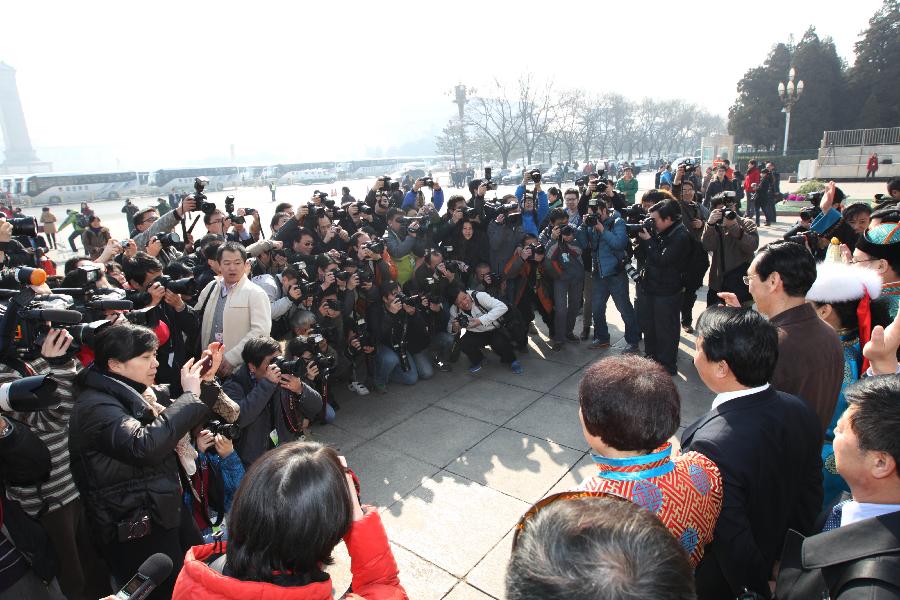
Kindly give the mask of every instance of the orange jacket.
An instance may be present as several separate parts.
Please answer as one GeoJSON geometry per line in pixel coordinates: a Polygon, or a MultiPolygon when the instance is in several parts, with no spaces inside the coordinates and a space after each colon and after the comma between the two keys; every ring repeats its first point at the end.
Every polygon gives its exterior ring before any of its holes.
{"type": "MultiPolygon", "coordinates": [[[[242,581],[224,575],[210,568],[205,561],[214,553],[216,544],[208,544],[191,548],[186,555],[183,569],[177,577],[172,600],[332,600],[332,586],[330,580],[297,587],[284,587],[264,582],[242,581]]],[[[354,523],[344,539],[351,559],[352,585],[354,592],[345,597],[351,600],[407,600],[407,595],[399,581],[397,566],[389,546],[387,537],[378,512],[370,507],[369,511],[363,519],[354,523]]]]}

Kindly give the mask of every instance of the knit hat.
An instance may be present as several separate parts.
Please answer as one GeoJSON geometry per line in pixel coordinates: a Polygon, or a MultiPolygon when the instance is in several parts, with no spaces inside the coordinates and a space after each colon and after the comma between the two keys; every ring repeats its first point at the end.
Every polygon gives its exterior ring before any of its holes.
{"type": "Polygon", "coordinates": [[[881,223],[860,236],[856,246],[856,248],[869,255],[880,259],[893,260],[900,258],[900,223],[881,223]]]}
{"type": "MultiPolygon", "coordinates": [[[[864,347],[871,337],[871,314],[870,301],[880,296],[882,287],[882,277],[874,270],[841,263],[826,263],[817,264],[817,278],[807,293],[806,299],[819,303],[840,303],[860,300],[856,310],[859,332],[860,347],[864,347]]],[[[868,359],[863,358],[863,370],[869,369],[868,359]]]]}

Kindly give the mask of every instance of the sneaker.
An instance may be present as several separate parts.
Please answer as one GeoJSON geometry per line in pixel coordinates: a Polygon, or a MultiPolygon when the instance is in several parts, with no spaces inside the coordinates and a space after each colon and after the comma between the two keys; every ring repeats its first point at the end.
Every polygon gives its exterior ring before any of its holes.
{"type": "Polygon", "coordinates": [[[580,336],[580,340],[582,341],[586,341],[589,339],[590,335],[590,330],[588,327],[587,329],[583,329],[580,336]]]}
{"type": "Polygon", "coordinates": [[[513,373],[519,375],[517,374],[522,374],[523,370],[522,366],[518,360],[513,360],[510,366],[513,373]]]}
{"type": "Polygon", "coordinates": [[[446,363],[440,360],[435,358],[433,361],[434,368],[442,372],[452,372],[452,366],[448,363],[446,363]]]}
{"type": "Polygon", "coordinates": [[[470,366],[468,370],[469,370],[470,373],[475,373],[479,372],[482,368],[483,364],[484,363],[480,362],[470,366]]]}
{"type": "Polygon", "coordinates": [[[629,344],[622,352],[622,354],[640,354],[639,344],[629,344]]]}
{"type": "Polygon", "coordinates": [[[578,342],[579,338],[574,335],[575,334],[570,332],[565,334],[565,335],[566,340],[573,342],[578,342]]]}
{"type": "Polygon", "coordinates": [[[374,384],[374,389],[377,394],[386,394],[386,385],[377,383],[374,384]]]}
{"type": "Polygon", "coordinates": [[[605,349],[610,347],[610,342],[608,341],[593,340],[591,344],[587,347],[590,349],[605,349]]]}
{"type": "Polygon", "coordinates": [[[356,393],[357,395],[364,396],[370,393],[367,387],[361,382],[353,381],[348,385],[348,389],[352,392],[356,393]]]}

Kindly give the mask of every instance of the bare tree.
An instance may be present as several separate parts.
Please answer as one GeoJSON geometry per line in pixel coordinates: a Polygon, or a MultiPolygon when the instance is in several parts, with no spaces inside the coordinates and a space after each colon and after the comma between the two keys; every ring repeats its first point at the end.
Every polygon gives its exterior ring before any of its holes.
{"type": "Polygon", "coordinates": [[[491,141],[496,148],[501,158],[503,168],[507,167],[510,155],[521,138],[522,124],[522,119],[516,103],[510,100],[503,85],[496,79],[489,96],[476,96],[470,101],[468,115],[469,124],[478,132],[491,141]]]}
{"type": "Polygon", "coordinates": [[[575,154],[580,144],[580,130],[581,124],[579,118],[584,100],[584,94],[579,90],[572,90],[566,92],[562,95],[558,104],[558,115],[556,121],[555,129],[559,134],[560,142],[565,149],[566,159],[570,162],[574,161],[575,154]]]}
{"type": "Polygon", "coordinates": [[[554,96],[552,82],[540,83],[536,82],[534,76],[529,73],[520,78],[518,84],[519,89],[518,106],[522,122],[522,142],[525,153],[526,163],[531,163],[536,149],[551,128],[556,117],[556,104],[554,96]]]}

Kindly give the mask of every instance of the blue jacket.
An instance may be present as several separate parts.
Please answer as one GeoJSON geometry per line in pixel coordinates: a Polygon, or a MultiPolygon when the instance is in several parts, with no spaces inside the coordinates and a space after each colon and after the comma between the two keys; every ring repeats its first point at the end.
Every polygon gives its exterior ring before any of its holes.
{"type": "Polygon", "coordinates": [[[595,277],[602,278],[619,273],[621,269],[621,263],[625,256],[625,250],[629,242],[626,231],[626,224],[616,211],[611,211],[607,218],[603,223],[604,229],[603,233],[597,233],[593,227],[580,226],[576,233],[576,238],[580,241],[582,246],[591,248],[595,277]]]}
{"type": "Polygon", "coordinates": [[[820,213],[811,223],[810,229],[818,233],[823,234],[836,224],[841,219],[841,213],[834,208],[830,208],[827,213],[820,213]]]}
{"type": "MultiPolygon", "coordinates": [[[[414,208],[416,203],[416,192],[411,190],[407,192],[401,205],[402,209],[407,210],[410,208],[414,208]]],[[[443,189],[438,189],[433,192],[432,202],[439,213],[444,203],[444,194],[443,189]]]]}
{"type": "MultiPolygon", "coordinates": [[[[536,222],[533,214],[522,211],[522,231],[537,236],[540,232],[539,228],[549,211],[549,205],[547,193],[541,190],[537,196],[537,217],[536,222]]],[[[515,195],[521,206],[525,189],[525,185],[519,185],[515,191],[515,195]]]]}

